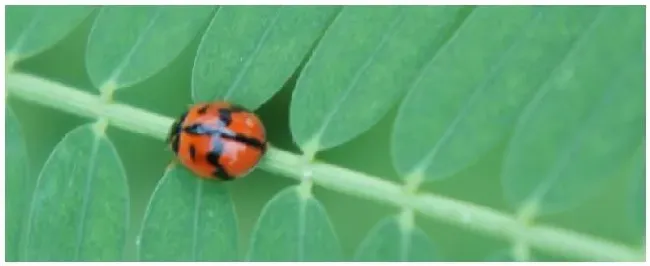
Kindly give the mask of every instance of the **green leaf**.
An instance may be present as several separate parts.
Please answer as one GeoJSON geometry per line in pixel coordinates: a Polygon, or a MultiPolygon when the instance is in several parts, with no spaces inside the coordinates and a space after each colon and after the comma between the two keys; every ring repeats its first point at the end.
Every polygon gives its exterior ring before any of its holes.
{"type": "Polygon", "coordinates": [[[55,148],[45,163],[38,178],[31,205],[27,228],[24,260],[35,261],[121,261],[125,242],[129,212],[128,186],[125,172],[119,157],[113,145],[105,135],[98,135],[93,125],[87,124],[70,131],[55,148]]]}
{"type": "Polygon", "coordinates": [[[400,107],[394,126],[392,138],[393,163],[402,177],[429,180],[440,180],[451,176],[473,163],[507,136],[514,126],[518,115],[566,54],[582,33],[594,20],[598,11],[598,7],[569,7],[499,6],[499,7],[477,7],[454,36],[431,61],[415,83],[400,107]]]}
{"type": "Polygon", "coordinates": [[[436,248],[424,231],[412,224],[401,222],[398,217],[387,217],[382,220],[372,228],[360,245],[355,256],[355,261],[390,262],[429,262],[438,260],[438,256],[436,248]]]}
{"type": "Polygon", "coordinates": [[[295,70],[331,21],[338,8],[323,6],[228,6],[220,8],[202,39],[196,58],[192,78],[192,91],[194,101],[230,100],[250,109],[256,109],[278,91],[295,70]]]}
{"type": "Polygon", "coordinates": [[[632,160],[632,167],[630,181],[629,208],[631,219],[632,231],[639,234],[643,240],[645,238],[646,216],[646,170],[645,141],[643,141],[632,160]]]}
{"type": "Polygon", "coordinates": [[[230,196],[223,183],[200,179],[183,167],[178,166],[169,168],[158,184],[147,208],[139,241],[139,260],[144,261],[231,261],[237,260],[238,252],[238,231],[236,215],[230,196]]]}
{"type": "Polygon", "coordinates": [[[507,200],[517,208],[539,214],[553,213],[573,208],[596,193],[607,180],[616,176],[637,146],[644,131],[644,9],[635,7],[609,7],[602,10],[596,20],[576,43],[572,50],[544,84],[521,117],[509,146],[505,160],[502,180],[507,200]]]}
{"type": "Polygon", "coordinates": [[[9,106],[5,104],[5,164],[6,166],[5,173],[5,257],[6,261],[19,261],[21,240],[25,221],[27,214],[26,210],[29,205],[29,201],[32,194],[33,180],[29,170],[29,164],[30,162],[22,129],[19,120],[9,106]]]}
{"type": "Polygon", "coordinates": [[[517,262],[517,260],[514,255],[512,251],[512,249],[501,249],[489,255],[485,258],[485,261],[490,262],[517,262]]]}
{"type": "Polygon", "coordinates": [[[277,194],[267,203],[262,212],[253,231],[248,256],[248,261],[341,261],[341,250],[338,238],[321,203],[310,194],[299,187],[294,186],[285,189],[277,194]]]}
{"type": "Polygon", "coordinates": [[[98,88],[111,84],[117,88],[127,87],[147,79],[161,70],[175,59],[205,25],[215,7],[207,6],[107,6],[102,8],[90,34],[86,57],[87,71],[94,86],[98,88]]]}
{"type": "Polygon", "coordinates": [[[439,47],[461,12],[462,7],[414,7],[398,6],[364,7],[351,6],[344,8],[327,31],[299,77],[290,106],[290,127],[295,142],[307,153],[312,153],[339,145],[354,138],[374,125],[396,102],[425,63],[439,47]]]}
{"type": "Polygon", "coordinates": [[[94,7],[84,6],[7,6],[6,11],[6,28],[5,53],[7,57],[14,57],[15,60],[20,59],[24,59],[38,54],[50,48],[60,41],[76,28],[94,9],[94,7]]]}

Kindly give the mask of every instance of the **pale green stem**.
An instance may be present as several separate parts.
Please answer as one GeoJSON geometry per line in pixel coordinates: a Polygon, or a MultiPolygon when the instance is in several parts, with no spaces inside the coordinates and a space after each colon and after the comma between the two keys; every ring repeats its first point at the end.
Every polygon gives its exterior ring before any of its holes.
{"type": "MultiPolygon", "coordinates": [[[[537,201],[531,201],[530,203],[526,204],[517,212],[516,219],[522,226],[526,227],[530,227],[534,219],[537,214],[538,206],[537,201]]],[[[513,254],[516,261],[522,261],[520,262],[530,261],[531,257],[530,253],[530,246],[524,237],[518,237],[513,240],[513,254]]]]}
{"type": "MultiPolygon", "coordinates": [[[[488,208],[428,193],[405,193],[400,185],[377,177],[326,163],[310,162],[309,169],[311,179],[314,183],[326,188],[382,203],[386,203],[402,208],[408,208],[427,216],[477,232],[505,239],[521,239],[527,242],[530,246],[549,253],[578,259],[604,261],[644,261],[644,253],[624,245],[563,229],[539,225],[533,226],[524,226],[511,215],[488,208]]],[[[104,103],[100,98],[65,85],[27,74],[13,73],[6,76],[6,88],[12,96],[75,114],[92,118],[105,117],[111,126],[115,126],[135,133],[147,135],[160,140],[164,140],[172,122],[171,118],[152,113],[145,110],[117,103],[104,103]]],[[[305,173],[304,160],[301,156],[269,146],[268,153],[259,165],[262,169],[299,180],[303,179],[305,173]]]]}

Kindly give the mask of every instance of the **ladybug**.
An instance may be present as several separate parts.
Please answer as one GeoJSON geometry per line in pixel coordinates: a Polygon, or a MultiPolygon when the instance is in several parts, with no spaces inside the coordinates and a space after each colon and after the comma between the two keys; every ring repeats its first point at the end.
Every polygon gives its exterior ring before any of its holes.
{"type": "Polygon", "coordinates": [[[224,180],[232,180],[246,175],[256,166],[266,151],[267,143],[265,129],[260,119],[252,112],[240,106],[223,101],[215,101],[215,102],[195,104],[174,121],[168,135],[167,141],[178,160],[185,166],[201,178],[224,180]]]}

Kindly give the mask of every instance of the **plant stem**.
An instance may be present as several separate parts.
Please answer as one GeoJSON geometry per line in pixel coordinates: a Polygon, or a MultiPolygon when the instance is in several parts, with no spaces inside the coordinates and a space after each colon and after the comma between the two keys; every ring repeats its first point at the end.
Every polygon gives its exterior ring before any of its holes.
{"type": "MultiPolygon", "coordinates": [[[[602,261],[644,261],[645,257],[643,252],[620,244],[563,229],[540,225],[526,226],[510,215],[489,208],[428,193],[406,193],[401,185],[373,176],[325,163],[311,162],[309,167],[311,178],[315,184],[340,192],[391,205],[404,209],[411,209],[424,215],[466,228],[470,230],[505,239],[519,239],[533,247],[550,253],[578,259],[602,261]]],[[[173,119],[130,106],[117,103],[106,103],[97,96],[51,81],[32,75],[21,73],[11,73],[6,76],[6,88],[11,96],[71,113],[92,118],[103,117],[112,125],[135,133],[147,135],[160,140],[164,140],[173,119]]],[[[305,160],[301,156],[269,146],[267,155],[259,165],[262,169],[299,180],[303,177],[305,160]]]]}

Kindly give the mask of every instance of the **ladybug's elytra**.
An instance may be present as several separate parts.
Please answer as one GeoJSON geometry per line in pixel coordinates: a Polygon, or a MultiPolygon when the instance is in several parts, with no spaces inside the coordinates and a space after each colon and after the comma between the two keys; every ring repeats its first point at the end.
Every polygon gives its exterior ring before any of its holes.
{"type": "Polygon", "coordinates": [[[265,129],[260,119],[252,112],[240,106],[221,101],[196,104],[180,116],[173,124],[168,136],[168,141],[171,148],[180,162],[201,178],[227,180],[232,180],[244,176],[254,168],[265,153],[267,145],[265,129]]]}

